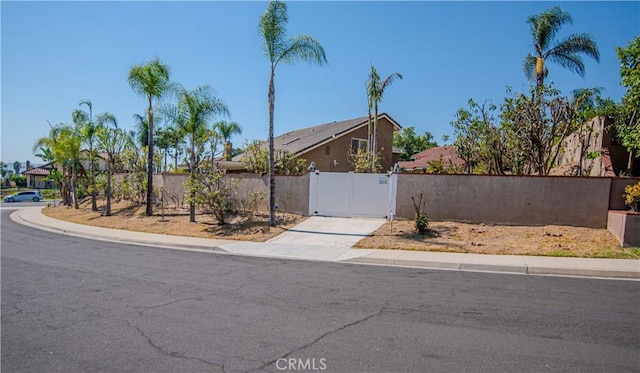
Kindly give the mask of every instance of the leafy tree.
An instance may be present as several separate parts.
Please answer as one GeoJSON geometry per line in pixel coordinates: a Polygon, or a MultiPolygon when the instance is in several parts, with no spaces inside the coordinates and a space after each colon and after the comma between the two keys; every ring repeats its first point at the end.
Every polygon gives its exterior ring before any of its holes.
{"type": "Polygon", "coordinates": [[[393,145],[402,148],[404,152],[399,156],[400,160],[406,161],[410,160],[413,155],[430,148],[439,146],[431,133],[427,131],[422,135],[416,134],[415,127],[411,126],[412,127],[406,127],[401,130],[394,133],[393,141],[393,145]]]}
{"type": "Polygon", "coordinates": [[[581,118],[579,109],[588,98],[589,94],[584,94],[576,99],[560,96],[560,92],[549,85],[545,85],[541,88],[533,87],[531,96],[521,94],[506,98],[502,108],[503,125],[511,133],[517,149],[521,152],[518,156],[528,164],[526,166],[530,172],[535,172],[539,175],[548,175],[549,171],[554,167],[559,153],[562,149],[560,145],[565,138],[573,132],[580,129],[585,123],[581,118]]]}
{"type": "Polygon", "coordinates": [[[9,171],[6,163],[0,161],[0,175],[2,178],[3,184],[5,181],[5,179],[9,173],[9,171]]]}
{"type": "Polygon", "coordinates": [[[242,132],[242,128],[237,122],[233,122],[219,121],[214,124],[214,129],[224,142],[224,149],[223,155],[225,160],[231,160],[232,152],[231,144],[230,139],[232,135],[240,135],[242,132]]]}
{"type": "Polygon", "coordinates": [[[213,169],[207,163],[194,178],[189,178],[185,184],[189,192],[185,200],[191,205],[198,206],[211,213],[215,218],[219,225],[226,225],[226,216],[229,210],[231,210],[234,204],[233,193],[234,186],[229,181],[224,179],[222,173],[213,169]]]}
{"type": "Polygon", "coordinates": [[[110,113],[106,112],[97,116],[96,137],[98,149],[107,154],[107,170],[105,190],[106,201],[105,216],[111,216],[112,182],[112,177],[114,170],[116,161],[121,152],[127,148],[133,146],[133,141],[129,134],[118,127],[116,118],[110,113]]]}
{"type": "Polygon", "coordinates": [[[48,137],[44,137],[37,140],[34,146],[34,150],[43,147],[47,147],[52,149],[56,164],[63,168],[62,177],[61,192],[63,196],[63,203],[69,205],[73,203],[75,209],[79,209],[78,198],[78,175],[83,169],[80,160],[82,138],[81,127],[77,125],[73,126],[66,124],[59,124],[55,126],[52,126],[48,137]],[[69,184],[69,189],[66,188],[69,184]]]}
{"type": "Polygon", "coordinates": [[[170,71],[169,67],[161,62],[158,57],[145,64],[132,66],[129,71],[128,78],[129,84],[134,91],[147,99],[148,103],[147,115],[148,125],[147,144],[148,142],[147,172],[146,215],[150,217],[153,213],[153,188],[154,156],[153,142],[154,126],[153,99],[158,99],[170,91],[171,85],[169,78],[170,71]]]}
{"type": "MultiPolygon", "coordinates": [[[[369,152],[371,157],[374,158],[373,155],[378,154],[377,143],[378,108],[386,88],[392,84],[395,79],[401,79],[403,78],[401,74],[396,71],[383,80],[381,80],[379,74],[372,64],[367,84],[368,108],[368,118],[369,152]],[[372,122],[372,108],[374,112],[373,123],[372,122]]],[[[374,163],[372,160],[372,168],[374,168],[374,163]]]]}
{"type": "Polygon", "coordinates": [[[19,161],[15,161],[13,164],[14,174],[19,176],[21,168],[21,163],[19,161]]]}
{"type": "Polygon", "coordinates": [[[454,144],[457,154],[465,161],[466,173],[474,173],[474,167],[478,167],[480,172],[494,174],[504,174],[506,152],[504,131],[497,125],[493,112],[497,110],[496,105],[486,102],[481,105],[470,99],[468,103],[469,109],[460,108],[456,114],[456,120],[451,123],[454,128],[454,144]]]}
{"type": "Polygon", "coordinates": [[[270,212],[269,226],[275,226],[275,172],[274,135],[275,87],[274,80],[276,68],[280,62],[293,64],[298,61],[304,61],[321,65],[327,62],[324,50],[318,41],[307,35],[299,35],[289,38],[286,34],[286,28],[288,21],[287,6],[285,2],[276,0],[271,0],[268,4],[266,9],[259,22],[259,30],[263,45],[263,50],[270,62],[270,76],[268,93],[269,111],[269,176],[270,196],[269,200],[270,212]]]}
{"type": "Polygon", "coordinates": [[[535,53],[530,53],[526,56],[523,67],[526,75],[530,80],[536,80],[537,92],[542,90],[548,71],[546,67],[546,61],[551,61],[584,77],[585,67],[581,55],[585,55],[594,59],[599,62],[599,51],[596,43],[588,33],[572,34],[559,41],[555,39],[563,25],[574,23],[570,13],[563,11],[560,7],[554,6],[540,14],[528,17],[527,22],[530,28],[535,53]]]}
{"type": "MultiPolygon", "coordinates": [[[[261,147],[261,142],[255,141],[250,144],[246,145],[243,152],[243,155],[240,160],[248,171],[258,174],[267,174],[269,171],[269,157],[268,150],[261,147]]],[[[280,175],[301,175],[306,173],[306,160],[298,157],[287,150],[277,149],[275,152],[275,160],[274,164],[275,170],[275,174],[280,175]]]]}
{"type": "MultiPolygon", "coordinates": [[[[214,90],[209,86],[199,86],[190,91],[183,88],[179,89],[177,105],[166,105],[162,107],[161,111],[166,118],[169,118],[180,127],[181,131],[185,134],[188,142],[189,165],[190,171],[190,179],[195,181],[201,159],[199,154],[202,154],[204,145],[208,139],[208,122],[215,117],[221,115],[229,115],[227,105],[218,98],[214,90]]],[[[190,222],[195,222],[195,209],[196,205],[193,201],[190,205],[190,222]]]]}
{"type": "Polygon", "coordinates": [[[381,158],[379,154],[372,155],[364,149],[359,149],[354,153],[349,154],[349,162],[354,166],[354,172],[359,173],[366,173],[370,172],[374,173],[382,171],[381,158]]]}
{"type": "Polygon", "coordinates": [[[627,89],[618,110],[615,120],[616,136],[629,153],[629,158],[627,168],[628,172],[632,173],[634,158],[640,156],[640,112],[638,112],[640,107],[640,36],[636,36],[625,48],[617,47],[616,52],[621,64],[620,69],[621,85],[627,89]]]}

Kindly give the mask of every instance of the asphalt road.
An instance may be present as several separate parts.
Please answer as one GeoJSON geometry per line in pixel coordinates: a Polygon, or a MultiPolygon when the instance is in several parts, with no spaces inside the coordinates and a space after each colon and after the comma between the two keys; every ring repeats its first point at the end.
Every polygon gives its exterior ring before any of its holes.
{"type": "Polygon", "coordinates": [[[95,241],[35,230],[10,222],[7,211],[2,211],[1,367],[3,372],[248,372],[260,371],[393,372],[631,372],[640,370],[640,282],[449,271],[297,261],[190,252],[95,241]]]}

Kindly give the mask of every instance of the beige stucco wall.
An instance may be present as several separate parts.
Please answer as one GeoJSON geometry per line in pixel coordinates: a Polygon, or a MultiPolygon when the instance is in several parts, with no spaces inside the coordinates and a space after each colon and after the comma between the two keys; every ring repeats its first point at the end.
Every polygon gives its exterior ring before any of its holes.
{"type": "MultiPolygon", "coordinates": [[[[355,170],[349,160],[349,156],[351,151],[351,138],[367,139],[367,125],[356,130],[339,137],[328,143],[304,153],[299,156],[307,160],[307,167],[312,161],[316,163],[316,168],[322,172],[346,172],[355,170]],[[333,164],[334,159],[338,164],[334,168],[333,164]]],[[[382,162],[383,170],[388,171],[393,167],[392,147],[394,127],[392,123],[383,117],[378,121],[378,150],[383,156],[382,162]]]]}
{"type": "MultiPolygon", "coordinates": [[[[276,201],[280,206],[280,210],[283,211],[286,203],[286,211],[302,215],[308,215],[309,195],[309,178],[307,174],[300,176],[276,176],[276,201]]],[[[251,193],[259,193],[255,196],[263,196],[262,202],[257,207],[259,210],[268,211],[268,201],[269,197],[268,176],[263,176],[251,174],[230,174],[223,176],[237,186],[236,191],[236,198],[241,199],[241,203],[248,204],[252,200],[251,193]]],[[[179,205],[184,202],[185,189],[184,184],[188,177],[188,174],[176,174],[167,173],[154,175],[154,188],[158,189],[162,187],[165,194],[165,199],[167,203],[172,204],[176,203],[179,205]]]]}
{"type": "Polygon", "coordinates": [[[411,219],[416,215],[410,197],[421,191],[425,192],[427,214],[430,219],[507,224],[512,225],[544,225],[553,224],[605,228],[607,224],[608,199],[611,180],[607,178],[548,177],[518,176],[450,175],[408,174],[399,174],[396,206],[396,216],[411,219]]]}
{"type": "Polygon", "coordinates": [[[608,216],[607,229],[616,237],[622,246],[631,246],[640,247],[640,213],[633,213],[614,211],[609,211],[608,216]]]}

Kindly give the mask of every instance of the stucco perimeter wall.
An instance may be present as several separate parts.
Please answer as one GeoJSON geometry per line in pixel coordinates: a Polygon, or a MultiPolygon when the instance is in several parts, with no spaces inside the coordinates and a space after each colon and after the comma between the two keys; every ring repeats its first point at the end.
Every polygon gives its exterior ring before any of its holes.
{"type": "Polygon", "coordinates": [[[426,198],[426,207],[428,218],[436,220],[448,220],[478,223],[495,223],[511,225],[565,225],[603,228],[607,228],[607,216],[611,179],[605,178],[506,176],[462,175],[399,174],[398,179],[396,207],[396,216],[413,220],[415,213],[411,197],[423,190],[426,198]]]}
{"type": "MultiPolygon", "coordinates": [[[[275,183],[275,197],[279,207],[278,211],[284,211],[286,206],[286,212],[302,215],[308,215],[309,205],[309,178],[307,174],[300,176],[276,176],[275,183]]],[[[242,203],[251,203],[252,200],[256,202],[260,200],[257,207],[259,210],[268,211],[269,193],[269,189],[268,176],[264,176],[249,174],[242,174],[240,175],[233,174],[224,176],[237,183],[237,197],[243,201],[242,203]]]]}
{"type": "MultiPolygon", "coordinates": [[[[287,212],[303,215],[308,215],[309,197],[309,178],[307,174],[300,176],[276,176],[276,201],[280,206],[279,211],[284,211],[285,207],[287,212]]],[[[244,207],[249,208],[250,204],[255,203],[255,208],[264,211],[268,211],[269,190],[268,183],[268,176],[263,176],[252,174],[228,174],[223,177],[236,186],[236,196],[244,207]]],[[[184,184],[188,177],[188,174],[176,174],[167,173],[154,175],[154,189],[163,188],[166,203],[182,205],[186,191],[184,184]]]]}

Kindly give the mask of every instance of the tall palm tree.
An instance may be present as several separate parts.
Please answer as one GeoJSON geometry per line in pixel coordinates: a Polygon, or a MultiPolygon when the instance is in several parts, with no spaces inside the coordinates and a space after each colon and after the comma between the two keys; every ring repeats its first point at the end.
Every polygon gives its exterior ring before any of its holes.
{"type": "MultiPolygon", "coordinates": [[[[379,75],[373,65],[371,65],[371,69],[367,83],[368,106],[368,110],[369,121],[368,126],[370,139],[369,137],[370,158],[375,159],[377,152],[377,142],[378,108],[379,104],[382,100],[383,95],[387,87],[391,85],[395,79],[401,79],[404,77],[396,71],[383,80],[381,80],[379,75]],[[371,126],[371,110],[374,109],[373,126],[371,126]]],[[[372,160],[372,171],[374,171],[373,166],[374,162],[372,160]]]]}
{"type": "Polygon", "coordinates": [[[298,61],[303,61],[322,65],[327,62],[324,50],[320,43],[312,37],[302,34],[287,39],[286,28],[288,21],[287,7],[286,3],[276,0],[271,0],[259,22],[259,29],[263,44],[263,51],[268,56],[270,63],[270,76],[268,92],[269,110],[269,161],[270,213],[269,226],[275,226],[275,170],[274,147],[274,123],[275,89],[274,80],[276,67],[280,62],[293,64],[298,61]]]}
{"type": "Polygon", "coordinates": [[[138,94],[147,98],[148,104],[147,115],[148,113],[148,132],[147,136],[148,140],[147,173],[147,190],[146,215],[150,217],[153,213],[153,177],[154,167],[153,136],[154,132],[153,123],[153,99],[157,99],[163,96],[170,90],[171,86],[169,78],[170,70],[168,66],[164,64],[157,57],[145,65],[135,65],[131,67],[128,76],[128,82],[132,89],[138,94]]]}
{"type": "Polygon", "coordinates": [[[526,56],[523,68],[528,79],[536,81],[536,88],[539,93],[548,73],[546,66],[546,61],[551,61],[584,77],[585,67],[581,55],[585,55],[594,59],[599,62],[599,50],[596,43],[589,34],[583,33],[570,35],[559,41],[555,39],[559,31],[564,24],[573,24],[573,19],[569,13],[564,11],[560,7],[554,6],[540,14],[531,16],[526,20],[530,28],[535,51],[526,56]]]}
{"type": "Polygon", "coordinates": [[[216,132],[222,139],[224,143],[224,150],[223,154],[224,160],[231,160],[232,146],[230,141],[231,136],[235,135],[239,135],[242,133],[242,129],[240,125],[236,122],[217,121],[214,125],[214,129],[216,132]]]}
{"type": "Polygon", "coordinates": [[[89,185],[91,192],[92,211],[97,211],[96,191],[95,182],[95,161],[94,146],[96,131],[96,126],[93,120],[92,111],[92,105],[91,100],[80,100],[79,106],[86,105],[89,110],[89,114],[79,109],[74,110],[72,115],[74,123],[81,127],[81,130],[83,141],[88,148],[89,156],[89,185]]]}
{"type": "MultiPolygon", "coordinates": [[[[229,111],[227,105],[218,98],[214,90],[209,85],[195,87],[195,89],[190,91],[180,87],[178,95],[179,99],[177,105],[165,105],[161,107],[161,112],[163,116],[177,125],[186,136],[188,141],[190,177],[192,181],[196,178],[203,146],[208,139],[208,122],[215,117],[219,115],[228,115],[229,111]]],[[[195,204],[192,199],[190,203],[190,222],[195,222],[195,204]]]]}
{"type": "Polygon", "coordinates": [[[106,112],[97,116],[96,120],[97,124],[96,138],[98,149],[107,154],[107,169],[105,194],[106,198],[105,216],[111,216],[111,198],[112,192],[111,181],[116,158],[121,151],[133,146],[133,142],[129,134],[118,127],[116,118],[110,113],[106,112]]]}

